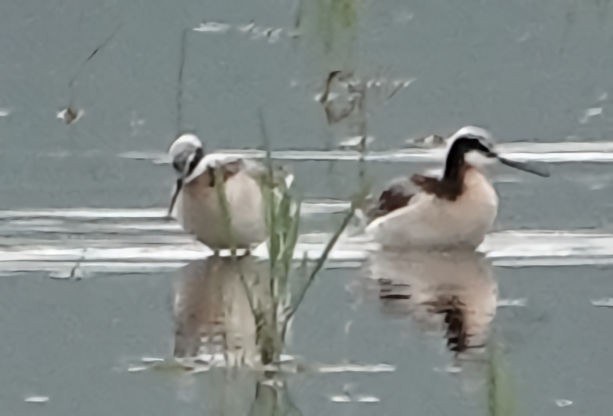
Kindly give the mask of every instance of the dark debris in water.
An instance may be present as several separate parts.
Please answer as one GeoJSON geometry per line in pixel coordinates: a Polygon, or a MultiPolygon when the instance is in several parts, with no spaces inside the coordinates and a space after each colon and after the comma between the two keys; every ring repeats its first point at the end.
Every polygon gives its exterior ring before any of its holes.
{"type": "Polygon", "coordinates": [[[390,79],[383,77],[362,78],[357,76],[350,70],[333,70],[328,73],[324,82],[323,91],[315,96],[315,100],[323,107],[328,125],[333,125],[345,120],[352,121],[356,126],[355,136],[365,136],[366,102],[367,97],[383,99],[384,102],[389,100],[400,91],[413,83],[415,79],[390,79]]]}
{"type": "Polygon", "coordinates": [[[217,21],[204,21],[192,29],[194,32],[214,34],[224,34],[234,30],[238,33],[244,35],[249,36],[251,40],[258,40],[262,39],[271,44],[277,43],[282,37],[291,38],[297,37],[298,35],[296,31],[281,27],[263,26],[256,25],[254,21],[243,24],[233,24],[217,21]]]}
{"type": "Polygon", "coordinates": [[[83,111],[72,106],[68,106],[57,113],[57,118],[63,121],[66,125],[71,125],[77,122],[82,116],[84,112],[83,111]]]}
{"type": "Polygon", "coordinates": [[[405,143],[409,147],[415,147],[429,149],[444,147],[446,143],[446,140],[444,136],[437,134],[431,134],[426,136],[411,138],[407,139],[405,143]]]}
{"type": "Polygon", "coordinates": [[[68,83],[68,87],[71,97],[69,101],[71,104],[57,113],[57,118],[61,120],[67,125],[71,125],[77,122],[83,115],[83,110],[77,108],[72,104],[74,97],[74,90],[79,76],[87,65],[89,63],[113,40],[121,28],[123,24],[119,23],[115,28],[101,43],[97,45],[81,63],[68,83]]]}

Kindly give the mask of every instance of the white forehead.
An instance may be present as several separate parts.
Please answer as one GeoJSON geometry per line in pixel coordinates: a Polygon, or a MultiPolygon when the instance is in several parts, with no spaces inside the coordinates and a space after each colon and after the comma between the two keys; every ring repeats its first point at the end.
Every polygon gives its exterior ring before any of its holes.
{"type": "Polygon", "coordinates": [[[487,130],[483,128],[475,126],[464,126],[452,135],[448,140],[453,141],[462,136],[469,135],[480,137],[484,138],[487,141],[491,141],[492,139],[491,133],[487,130]]]}
{"type": "Polygon", "coordinates": [[[446,141],[446,151],[448,151],[454,142],[459,138],[467,135],[474,136],[478,137],[485,146],[490,148],[494,146],[493,139],[491,133],[487,130],[483,128],[476,126],[464,126],[457,131],[449,137],[446,141]]]}
{"type": "Polygon", "coordinates": [[[169,148],[168,153],[172,156],[174,156],[186,149],[193,148],[202,148],[202,143],[196,135],[192,134],[183,134],[176,139],[169,148]]]}

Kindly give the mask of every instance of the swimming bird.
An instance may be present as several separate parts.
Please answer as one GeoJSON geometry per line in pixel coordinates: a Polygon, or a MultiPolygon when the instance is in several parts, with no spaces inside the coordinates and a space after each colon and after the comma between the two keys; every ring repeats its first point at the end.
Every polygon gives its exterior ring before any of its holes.
{"type": "Polygon", "coordinates": [[[438,247],[465,246],[476,248],[483,240],[486,234],[491,228],[497,215],[498,207],[498,197],[495,190],[482,171],[485,166],[497,161],[505,165],[545,177],[550,176],[548,171],[532,164],[510,160],[495,152],[489,131],[475,126],[467,126],[460,129],[448,139],[448,149],[443,174],[438,178],[419,174],[393,181],[380,195],[378,199],[368,212],[369,222],[365,231],[384,247],[438,247]]]}
{"type": "Polygon", "coordinates": [[[264,200],[260,184],[267,170],[258,163],[234,156],[213,153],[205,155],[203,144],[197,136],[189,132],[179,136],[168,149],[177,178],[168,212],[169,216],[176,216],[186,232],[196,236],[198,240],[214,250],[233,248],[249,248],[262,242],[268,237],[265,221],[264,200]],[[218,180],[223,181],[224,198],[216,185],[218,180]]]}

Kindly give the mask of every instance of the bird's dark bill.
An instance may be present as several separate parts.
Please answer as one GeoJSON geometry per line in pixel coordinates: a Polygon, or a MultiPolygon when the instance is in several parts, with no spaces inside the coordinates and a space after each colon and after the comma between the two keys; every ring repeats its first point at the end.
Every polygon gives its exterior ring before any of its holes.
{"type": "Polygon", "coordinates": [[[171,217],[178,195],[181,190],[183,185],[183,181],[181,179],[177,179],[173,194],[171,199],[169,208],[167,213],[167,217],[171,217]]]}
{"type": "Polygon", "coordinates": [[[546,166],[539,164],[539,165],[532,163],[526,162],[522,162],[510,160],[503,157],[498,156],[499,161],[505,165],[511,167],[530,173],[543,177],[549,177],[550,173],[546,166]]]}

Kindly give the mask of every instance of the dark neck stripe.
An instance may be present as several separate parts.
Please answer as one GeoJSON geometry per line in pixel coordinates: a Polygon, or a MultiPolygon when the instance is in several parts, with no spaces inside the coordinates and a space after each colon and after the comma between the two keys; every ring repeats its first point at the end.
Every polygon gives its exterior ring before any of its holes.
{"type": "Polygon", "coordinates": [[[459,178],[465,161],[464,159],[464,155],[466,151],[462,148],[454,144],[451,148],[448,155],[446,160],[444,172],[443,179],[447,181],[457,181],[459,178]]]}
{"type": "Polygon", "coordinates": [[[465,163],[465,154],[470,151],[475,150],[486,154],[491,151],[481,143],[479,137],[468,135],[459,138],[453,143],[449,151],[446,159],[444,173],[441,179],[420,175],[413,175],[411,179],[413,183],[421,188],[424,192],[433,194],[440,198],[454,201],[461,195],[464,190],[464,178],[466,173],[471,167],[465,163]]]}
{"type": "Polygon", "coordinates": [[[187,176],[191,175],[200,161],[202,160],[204,156],[203,149],[201,148],[197,148],[194,154],[194,156],[188,167],[187,176]]]}
{"type": "Polygon", "coordinates": [[[461,175],[462,176],[465,169],[465,154],[472,150],[479,151],[485,154],[490,151],[487,147],[485,147],[477,136],[467,135],[459,138],[453,143],[448,153],[446,160],[443,178],[446,180],[457,181],[461,175]]]}

